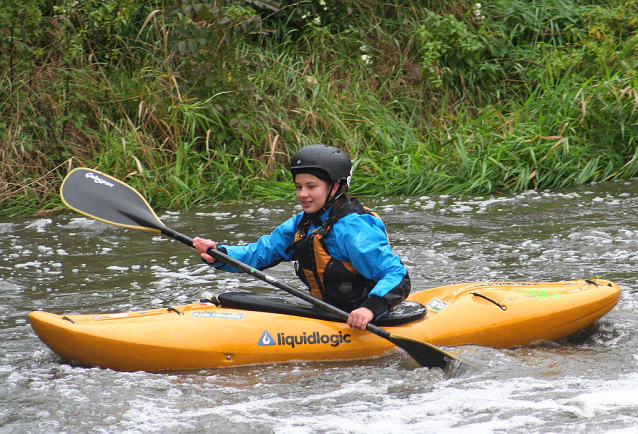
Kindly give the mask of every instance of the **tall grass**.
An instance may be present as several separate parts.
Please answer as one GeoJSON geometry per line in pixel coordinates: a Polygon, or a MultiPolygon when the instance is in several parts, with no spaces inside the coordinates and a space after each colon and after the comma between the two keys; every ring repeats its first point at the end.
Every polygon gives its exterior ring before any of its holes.
{"type": "Polygon", "coordinates": [[[1,0],[0,25],[0,215],[61,209],[57,193],[62,177],[74,166],[94,167],[126,180],[158,207],[187,207],[199,203],[292,197],[287,166],[289,156],[302,145],[324,142],[347,150],[355,161],[354,194],[391,195],[446,193],[488,193],[555,187],[633,177],[638,173],[637,134],[638,7],[635,0],[599,2],[590,0],[496,1],[478,8],[474,2],[403,1],[281,3],[281,10],[265,1],[266,9],[257,9],[254,2],[235,0],[197,9],[180,0],[164,10],[161,2],[87,0],[75,9],[69,0],[38,0],[24,4],[16,0],[1,0]]]}

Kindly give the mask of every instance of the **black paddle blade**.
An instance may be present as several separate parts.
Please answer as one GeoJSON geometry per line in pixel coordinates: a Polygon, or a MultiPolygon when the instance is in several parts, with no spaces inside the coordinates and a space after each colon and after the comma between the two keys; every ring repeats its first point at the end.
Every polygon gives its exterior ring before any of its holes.
{"type": "Polygon", "coordinates": [[[417,363],[424,367],[438,367],[444,370],[450,361],[457,359],[454,355],[450,354],[435,346],[426,342],[413,339],[392,334],[391,334],[386,338],[390,341],[407,352],[417,363]]]}
{"type": "Polygon", "coordinates": [[[62,200],[66,206],[84,215],[103,222],[129,228],[146,230],[159,233],[164,226],[145,199],[133,188],[110,176],[95,170],[83,168],[76,168],[69,173],[63,182],[60,193],[62,200]]]}

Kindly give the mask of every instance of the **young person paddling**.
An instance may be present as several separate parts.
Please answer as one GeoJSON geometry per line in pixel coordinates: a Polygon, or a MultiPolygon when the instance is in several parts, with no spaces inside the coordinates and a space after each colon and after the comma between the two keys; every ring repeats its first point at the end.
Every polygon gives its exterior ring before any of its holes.
{"type": "Polygon", "coordinates": [[[210,248],[217,249],[240,261],[258,269],[265,269],[284,261],[296,261],[295,267],[297,275],[309,288],[312,295],[349,312],[348,324],[353,328],[364,329],[369,322],[387,311],[407,297],[411,287],[408,272],[397,255],[393,253],[387,237],[385,226],[380,218],[365,208],[356,199],[347,197],[352,170],[352,164],[347,154],[334,147],[318,144],[302,148],[291,158],[290,169],[296,189],[297,199],[304,210],[283,223],[270,234],[260,237],[256,242],[243,246],[218,246],[214,241],[197,237],[193,239],[193,245],[205,261],[222,270],[240,272],[236,268],[222,263],[205,253],[210,248]]]}

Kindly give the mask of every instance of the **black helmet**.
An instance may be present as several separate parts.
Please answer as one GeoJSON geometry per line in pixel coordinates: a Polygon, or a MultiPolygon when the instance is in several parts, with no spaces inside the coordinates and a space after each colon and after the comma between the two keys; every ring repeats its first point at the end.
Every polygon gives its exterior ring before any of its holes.
{"type": "Polygon", "coordinates": [[[307,173],[313,170],[319,170],[325,173],[331,181],[338,182],[346,187],[346,192],[349,188],[350,181],[352,174],[352,164],[348,155],[339,149],[331,146],[320,144],[313,144],[300,149],[291,159],[290,168],[294,180],[295,175],[301,173],[307,173]]]}

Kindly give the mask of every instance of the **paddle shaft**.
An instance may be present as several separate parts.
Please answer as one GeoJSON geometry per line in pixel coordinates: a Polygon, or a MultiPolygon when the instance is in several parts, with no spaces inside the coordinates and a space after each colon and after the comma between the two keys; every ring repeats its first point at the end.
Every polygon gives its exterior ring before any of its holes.
{"type": "MultiPolygon", "coordinates": [[[[279,280],[272,276],[235,259],[228,255],[218,250],[212,248],[207,250],[207,254],[224,263],[232,266],[240,270],[272,285],[282,290],[298,297],[345,320],[349,317],[348,313],[305,292],[298,289],[293,286],[279,280]]],[[[193,239],[170,228],[165,227],[161,229],[162,234],[166,235],[193,248],[193,239]]],[[[368,323],[366,329],[385,338],[389,337],[390,333],[385,330],[380,328],[373,324],[368,323]]]]}

